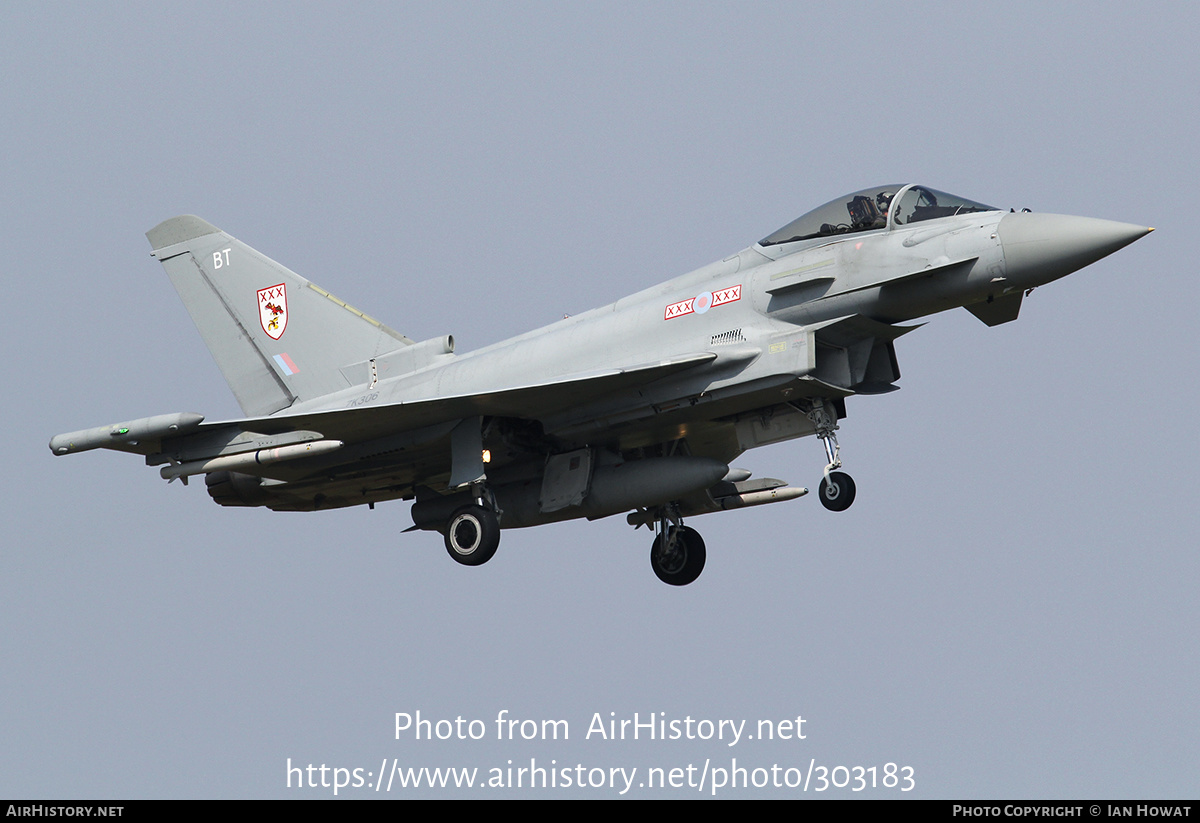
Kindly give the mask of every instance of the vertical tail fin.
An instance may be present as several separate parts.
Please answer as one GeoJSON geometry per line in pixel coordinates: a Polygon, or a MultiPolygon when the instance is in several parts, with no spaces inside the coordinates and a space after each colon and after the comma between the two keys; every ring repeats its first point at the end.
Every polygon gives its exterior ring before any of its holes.
{"type": "Polygon", "coordinates": [[[198,217],[186,215],[166,220],[146,233],[156,257],[165,269],[244,413],[249,416],[267,415],[300,401],[316,398],[351,386],[341,368],[412,345],[412,341],[347,305],[315,285],[198,217]]]}

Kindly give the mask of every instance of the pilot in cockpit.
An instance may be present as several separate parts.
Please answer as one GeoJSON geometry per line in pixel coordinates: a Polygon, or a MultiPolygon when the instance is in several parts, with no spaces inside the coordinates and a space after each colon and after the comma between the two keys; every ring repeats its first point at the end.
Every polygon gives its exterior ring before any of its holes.
{"type": "Polygon", "coordinates": [[[886,226],[888,210],[895,192],[883,191],[877,194],[874,200],[864,195],[856,195],[847,205],[850,218],[851,231],[861,231],[876,228],[882,228],[886,226]]]}

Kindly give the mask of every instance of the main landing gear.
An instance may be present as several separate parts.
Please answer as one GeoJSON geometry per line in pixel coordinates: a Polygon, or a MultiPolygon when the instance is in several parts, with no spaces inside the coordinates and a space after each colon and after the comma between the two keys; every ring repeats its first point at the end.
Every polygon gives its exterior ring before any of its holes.
{"type": "Polygon", "coordinates": [[[688,585],[696,580],[703,570],[706,559],[705,544],[700,534],[694,529],[684,526],[675,506],[670,504],[661,510],[656,522],[656,536],[651,547],[650,560],[655,574],[662,582],[676,586],[688,585]]]}
{"type": "Polygon", "coordinates": [[[814,425],[816,436],[821,440],[826,452],[828,463],[818,490],[818,496],[822,504],[830,511],[845,511],[854,501],[856,489],[853,479],[846,473],[834,470],[841,468],[840,450],[836,435],[837,423],[837,412],[825,401],[817,397],[812,403],[811,409],[806,413],[814,425]]]}
{"type": "Polygon", "coordinates": [[[498,513],[490,494],[481,489],[477,491],[477,502],[460,507],[451,516],[443,533],[448,554],[458,563],[469,566],[482,565],[492,558],[497,550],[501,536],[498,513]]]}
{"type": "Polygon", "coordinates": [[[451,517],[444,535],[446,548],[452,558],[463,565],[476,566],[487,562],[495,553],[498,547],[500,538],[500,529],[498,519],[495,512],[477,505],[466,505],[455,511],[451,517]]]}

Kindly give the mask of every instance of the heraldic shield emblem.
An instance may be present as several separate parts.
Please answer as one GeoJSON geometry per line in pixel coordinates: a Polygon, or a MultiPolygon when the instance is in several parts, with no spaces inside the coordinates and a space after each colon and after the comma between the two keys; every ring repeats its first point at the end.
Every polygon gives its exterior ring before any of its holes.
{"type": "Polygon", "coordinates": [[[260,323],[265,333],[274,340],[279,340],[286,328],[288,315],[287,308],[286,285],[281,283],[274,286],[258,290],[257,295],[260,318],[260,323]]]}

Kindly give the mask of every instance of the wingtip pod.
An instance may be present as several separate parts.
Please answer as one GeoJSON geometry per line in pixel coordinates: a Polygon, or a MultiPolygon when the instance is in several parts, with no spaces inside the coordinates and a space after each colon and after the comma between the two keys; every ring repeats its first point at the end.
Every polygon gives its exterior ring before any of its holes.
{"type": "Polygon", "coordinates": [[[201,237],[222,231],[196,215],[181,215],[164,221],[145,233],[154,251],[201,237]]]}
{"type": "Polygon", "coordinates": [[[145,440],[156,440],[185,433],[199,426],[205,416],[195,413],[175,413],[155,416],[57,435],[49,440],[49,449],[57,456],[99,448],[112,448],[120,450],[128,450],[145,440]]]}

